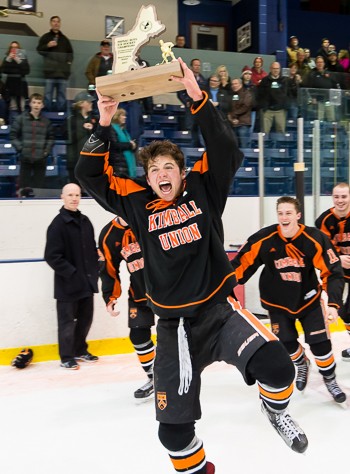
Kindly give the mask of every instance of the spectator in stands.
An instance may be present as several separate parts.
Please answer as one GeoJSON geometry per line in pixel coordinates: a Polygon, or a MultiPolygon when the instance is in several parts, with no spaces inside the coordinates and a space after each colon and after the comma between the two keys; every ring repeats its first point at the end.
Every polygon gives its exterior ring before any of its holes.
{"type": "Polygon", "coordinates": [[[239,78],[234,78],[231,82],[232,98],[228,115],[228,118],[234,129],[238,138],[240,148],[246,148],[250,147],[250,140],[251,118],[252,111],[254,100],[251,89],[245,89],[242,84],[242,80],[239,78]]]}
{"type": "MultiPolygon", "coordinates": [[[[254,132],[255,127],[259,127],[259,116],[257,116],[256,105],[256,87],[253,83],[252,78],[252,71],[248,66],[244,66],[242,69],[241,79],[243,88],[250,91],[252,95],[253,101],[253,105],[251,113],[251,122],[250,133],[254,132]]],[[[231,92],[232,90],[232,81],[231,83],[231,92]]]]}
{"type": "Polygon", "coordinates": [[[25,104],[28,97],[28,85],[25,76],[29,74],[30,68],[27,58],[18,41],[12,41],[9,46],[2,64],[1,69],[2,73],[7,75],[5,86],[8,92],[10,102],[9,105],[9,111],[13,110],[19,113],[23,112],[25,108],[25,104]]]}
{"type": "Polygon", "coordinates": [[[350,63],[349,52],[349,51],[345,49],[341,49],[338,54],[338,59],[339,63],[343,68],[345,72],[349,72],[350,63]]]}
{"type": "Polygon", "coordinates": [[[79,183],[75,176],[74,171],[75,166],[79,158],[80,151],[82,150],[84,144],[91,134],[95,129],[97,125],[98,119],[92,112],[92,103],[95,100],[88,92],[82,91],[75,96],[72,108],[72,114],[68,117],[67,124],[68,131],[67,154],[67,167],[69,182],[79,184],[79,183]]]}
{"type": "Polygon", "coordinates": [[[307,77],[307,82],[303,84],[305,86],[311,89],[320,89],[317,91],[310,91],[310,103],[308,109],[308,113],[309,119],[315,119],[333,121],[335,120],[335,112],[334,105],[329,104],[329,89],[336,89],[340,87],[337,74],[327,70],[325,64],[325,60],[322,56],[318,56],[315,61],[316,65],[315,69],[311,71],[307,77]]]}
{"type": "Polygon", "coordinates": [[[251,68],[252,74],[251,80],[254,86],[259,85],[261,80],[268,75],[266,71],[263,70],[263,61],[262,57],[256,57],[254,60],[252,70],[251,68]]]}
{"type": "Polygon", "coordinates": [[[111,43],[107,40],[102,40],[100,43],[100,52],[96,53],[90,60],[88,64],[86,69],[85,74],[88,80],[88,86],[89,90],[94,90],[96,85],[96,77],[104,76],[108,74],[112,71],[113,63],[113,55],[111,52],[111,43]]]}
{"type": "Polygon", "coordinates": [[[328,55],[327,70],[329,71],[343,73],[345,72],[343,66],[339,63],[338,59],[338,55],[337,51],[330,51],[328,55]]]}
{"type": "Polygon", "coordinates": [[[61,20],[59,16],[55,15],[50,18],[50,24],[51,28],[49,32],[44,34],[39,40],[37,48],[38,53],[44,57],[45,96],[45,108],[50,111],[56,110],[66,112],[66,96],[67,82],[71,73],[71,64],[73,60],[73,48],[68,38],[60,31],[61,25],[61,20]],[[53,102],[54,91],[56,91],[56,108],[53,102]]]}
{"type": "Polygon", "coordinates": [[[174,48],[189,48],[186,45],[186,39],[184,35],[178,34],[175,39],[174,48]]]}
{"type": "Polygon", "coordinates": [[[288,79],[289,81],[288,92],[289,96],[287,114],[287,118],[291,119],[296,120],[300,114],[299,105],[299,88],[302,82],[302,78],[298,72],[298,67],[296,63],[291,63],[289,67],[289,75],[288,79]]]}
{"type": "Polygon", "coordinates": [[[290,36],[288,45],[286,48],[288,59],[287,57],[287,62],[288,66],[292,63],[296,62],[297,60],[297,53],[300,48],[299,45],[299,41],[297,37],[295,36],[290,36]]]}
{"type": "Polygon", "coordinates": [[[43,186],[46,172],[47,158],[51,151],[54,141],[54,132],[50,120],[42,115],[41,112],[44,106],[44,97],[40,94],[35,93],[30,96],[29,101],[30,111],[25,111],[21,114],[17,116],[12,124],[10,134],[10,141],[19,154],[20,160],[19,188],[42,188],[43,186]]]}
{"type": "Polygon", "coordinates": [[[303,49],[299,49],[297,52],[297,60],[295,64],[296,64],[297,68],[297,73],[301,78],[302,82],[306,77],[310,71],[310,69],[307,63],[306,62],[306,57],[305,53],[303,49]]]}
{"type": "Polygon", "coordinates": [[[9,98],[8,91],[3,82],[1,78],[1,72],[0,75],[0,125],[4,125],[4,124],[8,123],[8,106],[9,98]]]}
{"type": "Polygon", "coordinates": [[[229,110],[230,97],[230,93],[225,89],[220,89],[220,77],[216,74],[212,74],[209,78],[208,82],[208,86],[207,90],[210,100],[216,108],[217,107],[225,116],[229,110]]]}
{"type": "Polygon", "coordinates": [[[220,81],[220,88],[221,90],[225,90],[229,92],[231,91],[231,80],[226,66],[225,65],[221,65],[216,68],[215,74],[219,77],[220,81]]]}
{"type": "MultiPolygon", "coordinates": [[[[192,139],[192,146],[197,148],[203,146],[204,144],[200,131],[199,127],[194,119],[190,109],[193,102],[192,100],[185,90],[177,93],[179,99],[185,106],[185,126],[187,130],[191,131],[192,139]]],[[[191,60],[190,67],[199,86],[201,90],[206,89],[207,81],[201,73],[201,61],[196,58],[191,60]]]]}
{"type": "Polygon", "coordinates": [[[122,108],[118,108],[112,120],[112,125],[109,138],[110,142],[110,146],[109,163],[113,166],[114,172],[120,175],[127,176],[132,178],[136,177],[136,159],[135,152],[137,148],[137,144],[136,141],[132,140],[126,128],[127,112],[122,108]]]}
{"type": "Polygon", "coordinates": [[[328,51],[330,43],[329,39],[327,38],[323,38],[321,44],[321,48],[317,51],[316,56],[316,57],[321,56],[325,61],[325,63],[327,63],[328,57],[328,51]]]}
{"type": "Polygon", "coordinates": [[[289,95],[288,94],[288,78],[282,76],[280,63],[276,62],[273,62],[270,67],[270,74],[262,79],[257,89],[257,103],[262,115],[262,132],[269,133],[274,123],[276,132],[285,133],[286,121],[286,111],[288,104],[289,95]]]}
{"type": "Polygon", "coordinates": [[[308,66],[310,70],[314,69],[316,66],[315,62],[313,58],[311,58],[311,52],[309,48],[305,48],[304,50],[305,56],[305,62],[307,66],[308,66]]]}

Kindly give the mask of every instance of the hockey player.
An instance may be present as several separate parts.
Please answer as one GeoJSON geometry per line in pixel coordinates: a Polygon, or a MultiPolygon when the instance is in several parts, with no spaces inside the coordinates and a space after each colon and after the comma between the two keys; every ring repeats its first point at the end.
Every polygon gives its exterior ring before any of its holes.
{"type": "Polygon", "coordinates": [[[134,397],[138,399],[147,399],[154,393],[153,380],[153,366],[155,355],[155,347],[151,338],[151,328],[154,324],[154,315],[151,309],[146,305],[147,301],[143,273],[144,262],[139,245],[132,231],[126,222],[121,217],[117,217],[102,229],[99,238],[99,248],[100,276],[102,284],[102,293],[109,314],[114,317],[120,314],[117,308],[117,303],[121,293],[121,286],[119,270],[121,262],[125,260],[130,277],[130,282],[128,304],[129,310],[128,325],[130,329],[130,338],[142,367],[147,374],[148,380],[144,385],[134,392],[134,397]]]}
{"type": "MultiPolygon", "coordinates": [[[[347,285],[347,297],[339,312],[340,316],[344,322],[348,334],[350,335],[350,189],[348,183],[339,183],[332,190],[333,207],[323,212],[316,220],[315,225],[329,237],[340,255],[340,259],[344,274],[344,280],[347,285]]],[[[342,350],[342,359],[345,361],[350,361],[350,348],[342,350]]]]}
{"type": "Polygon", "coordinates": [[[335,321],[338,316],[337,311],[340,307],[343,287],[343,273],[337,252],[331,243],[322,232],[315,228],[303,225],[298,222],[301,216],[299,200],[285,195],[277,200],[277,211],[278,223],[262,229],[250,236],[232,262],[239,283],[244,285],[260,266],[264,265],[259,282],[261,304],[267,310],[271,321],[272,330],[284,344],[297,369],[296,385],[298,390],[303,391],[307,384],[309,365],[304,349],[298,341],[298,334],[295,321],[299,320],[304,330],[305,340],[309,345],[319,371],[329,392],[337,403],[343,403],[347,397],[338,386],[335,376],[335,363],[330,339],[321,301],[322,288],[327,292],[328,302],[325,311],[329,321],[335,321]],[[316,269],[320,270],[321,286],[316,273],[316,269]]]}
{"type": "Polygon", "coordinates": [[[156,141],[143,148],[140,154],[146,176],[139,179],[122,178],[114,175],[108,163],[108,133],[112,117],[118,104],[108,96],[99,96],[100,125],[85,145],[76,169],[78,178],[94,198],[107,210],[116,213],[126,220],[135,233],[144,257],[144,271],[148,302],[154,313],[159,317],[157,325],[157,351],[154,369],[156,415],[159,422],[159,439],[167,450],[176,472],[190,472],[194,474],[212,474],[216,471],[213,464],[207,461],[202,441],[195,434],[195,421],[201,417],[200,396],[201,371],[215,361],[223,360],[237,367],[248,385],[257,382],[264,414],[290,448],[302,454],[307,448],[308,442],[306,436],[288,413],[287,408],[293,389],[295,369],[283,345],[259,320],[229,297],[236,282],[234,274],[223,246],[223,228],[221,218],[233,177],[243,158],[228,120],[217,112],[205,92],[201,91],[192,71],[179,59],[185,77],[172,79],[182,83],[193,101],[192,113],[198,121],[206,143],[206,151],[186,176],[184,155],[178,146],[168,141],[156,141]]]}

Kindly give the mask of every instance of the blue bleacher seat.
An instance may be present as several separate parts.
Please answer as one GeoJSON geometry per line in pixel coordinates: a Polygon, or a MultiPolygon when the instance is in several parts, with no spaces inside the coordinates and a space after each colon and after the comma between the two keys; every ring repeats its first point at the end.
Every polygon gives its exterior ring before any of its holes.
{"type": "Polygon", "coordinates": [[[9,142],[10,136],[11,125],[1,125],[0,128],[0,143],[7,142],[9,142]]]}
{"type": "Polygon", "coordinates": [[[279,133],[274,132],[270,133],[269,138],[273,144],[275,148],[285,148],[290,147],[288,148],[295,147],[297,143],[296,133],[279,133]]]}
{"type": "Polygon", "coordinates": [[[178,118],[174,115],[152,115],[151,117],[151,121],[154,126],[154,128],[159,129],[169,129],[176,130],[178,127],[178,118]]]}
{"type": "MultiPolygon", "coordinates": [[[[305,170],[303,174],[304,182],[304,191],[305,195],[311,195],[312,193],[312,171],[311,167],[305,167],[305,170]]],[[[291,195],[295,194],[296,190],[295,181],[295,172],[293,167],[286,167],[285,166],[284,171],[286,175],[289,179],[290,189],[290,193],[291,195]]]]}
{"type": "Polygon", "coordinates": [[[332,195],[332,190],[335,185],[341,181],[346,181],[346,171],[341,167],[322,167],[320,175],[321,177],[321,183],[320,190],[321,194],[326,195],[332,195]]]}
{"type": "Polygon", "coordinates": [[[156,140],[161,140],[165,138],[163,130],[156,129],[158,130],[144,130],[143,134],[140,137],[140,146],[144,146],[150,143],[151,141],[156,140]]]}
{"type": "Polygon", "coordinates": [[[204,148],[183,147],[181,147],[181,148],[181,149],[183,153],[184,154],[186,167],[192,167],[197,160],[200,159],[203,154],[205,150],[204,148]]]}
{"type": "Polygon", "coordinates": [[[13,164],[9,164],[11,165],[0,165],[0,176],[6,176],[4,177],[11,176],[18,176],[19,174],[19,165],[13,164]]]}
{"type": "Polygon", "coordinates": [[[231,193],[232,195],[247,196],[258,196],[258,180],[257,171],[256,167],[240,167],[237,171],[233,181],[232,189],[231,193]]]}
{"type": "Polygon", "coordinates": [[[182,104],[178,105],[174,105],[171,104],[167,105],[167,109],[169,113],[169,114],[176,115],[183,115],[185,112],[185,106],[182,104]]]}
{"type": "Polygon", "coordinates": [[[165,137],[172,141],[178,145],[183,146],[181,145],[187,146],[185,145],[190,146],[192,142],[192,135],[190,131],[184,130],[186,131],[170,130],[164,130],[165,137]]]}
{"type": "Polygon", "coordinates": [[[10,178],[0,178],[0,198],[7,198],[16,197],[16,178],[12,177],[8,177],[10,178]]]}
{"type": "Polygon", "coordinates": [[[267,148],[264,151],[264,161],[266,166],[273,166],[271,167],[280,166],[292,166],[293,160],[292,154],[288,148],[277,148],[273,149],[267,148]]]}
{"type": "Polygon", "coordinates": [[[248,167],[251,166],[258,166],[259,156],[259,149],[257,148],[241,148],[241,150],[244,155],[244,160],[243,165],[248,167]]]}
{"type": "Polygon", "coordinates": [[[280,166],[275,167],[264,167],[265,185],[265,196],[278,195],[289,195],[291,190],[290,179],[286,171],[286,167],[280,166]]]}

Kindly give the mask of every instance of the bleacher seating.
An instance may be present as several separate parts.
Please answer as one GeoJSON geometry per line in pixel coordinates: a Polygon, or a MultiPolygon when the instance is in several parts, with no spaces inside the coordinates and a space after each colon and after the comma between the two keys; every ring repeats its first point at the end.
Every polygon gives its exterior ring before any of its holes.
{"type": "Polygon", "coordinates": [[[192,139],[192,135],[190,131],[168,130],[164,130],[165,137],[170,140],[174,142],[180,146],[191,146],[192,139]]]}
{"type": "Polygon", "coordinates": [[[0,128],[0,143],[4,143],[9,142],[10,138],[10,134],[11,126],[9,125],[1,125],[0,128]]]}
{"type": "Polygon", "coordinates": [[[288,148],[278,148],[274,149],[268,148],[264,150],[264,156],[265,160],[264,161],[266,166],[272,166],[270,167],[281,166],[291,166],[293,162],[293,156],[288,148]]]}
{"type": "Polygon", "coordinates": [[[0,164],[3,165],[7,165],[16,164],[17,158],[17,153],[16,149],[12,146],[12,144],[8,142],[3,142],[5,143],[0,143],[0,164]]]}
{"type": "Polygon", "coordinates": [[[265,196],[285,195],[289,195],[291,190],[290,179],[286,170],[286,167],[282,166],[278,166],[274,167],[264,167],[265,187],[265,196]]]}
{"type": "Polygon", "coordinates": [[[183,147],[182,147],[181,146],[182,151],[184,154],[186,167],[191,168],[198,159],[200,159],[203,154],[205,150],[204,148],[183,147]]]}
{"type": "Polygon", "coordinates": [[[254,196],[258,195],[258,180],[257,171],[256,167],[240,167],[237,171],[233,181],[232,190],[232,195],[247,196],[254,196]]]}
{"type": "Polygon", "coordinates": [[[144,146],[150,143],[151,141],[156,140],[161,140],[165,138],[163,130],[158,130],[160,129],[155,130],[151,129],[153,130],[144,130],[143,134],[140,137],[140,146],[144,146]]]}

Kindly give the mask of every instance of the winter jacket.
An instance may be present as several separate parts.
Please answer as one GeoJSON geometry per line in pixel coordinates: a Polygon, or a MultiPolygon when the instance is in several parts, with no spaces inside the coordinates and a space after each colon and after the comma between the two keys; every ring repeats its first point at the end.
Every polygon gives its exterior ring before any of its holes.
{"type": "Polygon", "coordinates": [[[73,60],[73,50],[69,39],[59,31],[57,35],[51,30],[42,36],[39,40],[37,48],[38,53],[44,57],[44,65],[43,67],[45,79],[68,79],[71,72],[71,64],[73,60]],[[53,40],[57,37],[57,46],[50,48],[46,45],[53,40]]]}
{"type": "Polygon", "coordinates": [[[49,119],[41,115],[36,119],[30,112],[26,111],[17,116],[12,124],[10,134],[10,140],[15,149],[21,154],[21,161],[23,161],[32,163],[46,158],[50,152],[55,140],[53,128],[49,119]]]}

